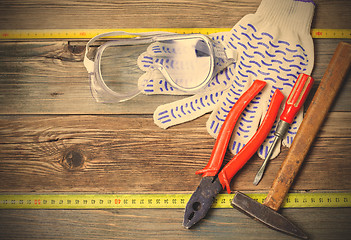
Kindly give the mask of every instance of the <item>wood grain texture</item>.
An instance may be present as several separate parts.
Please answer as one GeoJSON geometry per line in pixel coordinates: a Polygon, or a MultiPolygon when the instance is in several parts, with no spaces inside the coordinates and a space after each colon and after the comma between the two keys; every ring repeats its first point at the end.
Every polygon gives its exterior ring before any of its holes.
{"type": "MultiPolygon", "coordinates": [[[[181,225],[183,214],[183,209],[119,209],[117,210],[12,210],[2,210],[0,216],[0,228],[1,234],[0,239],[8,239],[16,236],[20,239],[173,239],[222,239],[255,240],[259,239],[268,240],[292,240],[297,239],[271,229],[234,209],[212,209],[207,216],[200,224],[190,230],[185,230],[181,225]]],[[[283,209],[282,214],[306,231],[311,239],[325,240],[338,239],[348,239],[351,233],[350,208],[342,209],[331,208],[321,209],[283,209]]]]}
{"type": "MultiPolygon", "coordinates": [[[[202,0],[193,1],[187,0],[165,1],[135,0],[116,0],[102,1],[98,0],[86,1],[80,1],[76,0],[68,1],[41,0],[21,1],[2,0],[0,3],[0,28],[5,29],[36,29],[99,28],[108,28],[173,27],[231,27],[245,15],[249,13],[254,13],[259,5],[260,0],[242,0],[236,1],[202,0]]],[[[351,5],[350,1],[334,0],[332,5],[329,0],[315,0],[316,6],[316,12],[313,23],[313,28],[350,28],[351,18],[349,11],[351,5]]]]}
{"type": "MultiPolygon", "coordinates": [[[[215,140],[209,136],[205,128],[206,115],[195,121],[165,130],[158,129],[153,123],[151,117],[145,116],[104,116],[75,115],[65,116],[10,117],[0,121],[0,178],[1,184],[0,191],[5,192],[34,192],[72,191],[85,192],[93,191],[102,192],[163,192],[194,191],[201,177],[196,175],[195,171],[201,169],[206,165],[212,150],[215,140]]],[[[351,120],[351,112],[332,112],[329,117],[309,155],[298,179],[293,187],[294,190],[337,189],[348,190],[351,183],[351,166],[345,159],[351,154],[349,146],[351,130],[341,123],[351,120]]],[[[284,148],[278,159],[272,161],[269,165],[261,184],[257,186],[252,185],[253,178],[261,163],[256,155],[232,180],[232,190],[267,190],[288,150],[284,148]]],[[[228,153],[226,162],[232,157],[228,153]]]]}
{"type": "MultiPolygon", "coordinates": [[[[206,165],[214,143],[204,127],[208,116],[163,131],[154,125],[151,114],[158,105],[176,100],[180,97],[140,95],[122,104],[97,104],[91,96],[87,74],[82,62],[85,41],[65,40],[28,41],[0,41],[0,193],[54,193],[58,192],[121,193],[157,193],[193,192],[201,178],[193,173],[206,165]]],[[[237,211],[226,209],[212,209],[200,225],[189,231],[181,228],[184,209],[121,209],[117,210],[0,210],[0,239],[234,239],[293,239],[287,236],[271,230],[237,211]]],[[[65,0],[61,1],[47,0],[14,1],[2,0],[0,4],[0,29],[30,29],[180,27],[231,27],[246,14],[255,12],[261,0],[222,1],[218,0],[176,0],[172,1],[126,0],[65,0]]],[[[351,168],[350,161],[351,83],[349,75],[301,170],[292,186],[292,190],[329,191],[350,191],[351,168]]],[[[281,213],[300,226],[314,239],[347,239],[350,235],[350,209],[306,209],[282,209],[281,213]]],[[[351,28],[350,0],[315,0],[317,5],[312,28],[351,28]]],[[[257,187],[252,184],[253,178],[262,163],[256,156],[235,176],[231,184],[231,190],[267,191],[287,153],[284,147],[278,158],[270,162],[263,180],[257,187]]],[[[315,49],[315,66],[312,74],[318,84],[339,41],[330,39],[314,39],[315,49]]],[[[130,74],[130,78],[138,79],[137,74],[130,74]]],[[[232,157],[227,154],[225,163],[232,157]]]]}
{"type": "MultiPolygon", "coordinates": [[[[50,41],[52,42],[1,42],[0,52],[4,53],[0,57],[0,114],[152,114],[156,107],[162,104],[184,98],[179,96],[148,96],[141,94],[133,99],[122,103],[108,104],[96,103],[91,94],[88,75],[83,65],[84,46],[85,42],[50,41]]],[[[312,75],[316,81],[315,85],[317,86],[337,45],[340,40],[324,39],[315,39],[316,58],[314,71],[312,75]]],[[[351,111],[350,99],[351,83],[351,75],[349,74],[338,99],[331,111],[351,111]]],[[[140,76],[136,70],[134,74],[124,75],[119,80],[124,81],[137,80],[140,76]]],[[[126,53],[126,61],[130,58],[126,53]]],[[[113,62],[108,64],[115,65],[113,62]]]]}

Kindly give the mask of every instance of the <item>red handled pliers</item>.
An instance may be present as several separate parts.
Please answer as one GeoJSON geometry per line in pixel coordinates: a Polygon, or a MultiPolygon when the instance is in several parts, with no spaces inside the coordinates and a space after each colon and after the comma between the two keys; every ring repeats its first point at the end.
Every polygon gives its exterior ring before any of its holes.
{"type": "Polygon", "coordinates": [[[221,166],[235,125],[242,112],[251,101],[263,88],[267,84],[264,81],[256,80],[252,85],[238,100],[234,105],[228,114],[221,128],[218,136],[209,161],[205,168],[196,172],[196,174],[203,174],[201,182],[189,200],[186,207],[183,224],[184,228],[189,228],[204,218],[211,206],[218,193],[226,188],[229,194],[230,192],[230,182],[233,177],[245,164],[254,154],[266,138],[272,127],[277,116],[280,105],[285,96],[277,89],[272,97],[270,105],[262,122],[258,130],[245,146],[235,155],[223,169],[219,172],[221,166]]]}

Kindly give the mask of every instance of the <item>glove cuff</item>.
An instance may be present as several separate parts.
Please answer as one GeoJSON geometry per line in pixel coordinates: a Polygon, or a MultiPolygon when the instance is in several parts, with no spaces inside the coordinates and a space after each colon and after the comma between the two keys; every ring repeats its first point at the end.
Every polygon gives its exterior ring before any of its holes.
{"type": "Polygon", "coordinates": [[[282,27],[282,29],[286,29],[286,28],[299,31],[303,31],[310,32],[311,24],[314,12],[315,5],[313,0],[262,0],[262,1],[256,13],[259,16],[263,18],[263,20],[282,27]]]}

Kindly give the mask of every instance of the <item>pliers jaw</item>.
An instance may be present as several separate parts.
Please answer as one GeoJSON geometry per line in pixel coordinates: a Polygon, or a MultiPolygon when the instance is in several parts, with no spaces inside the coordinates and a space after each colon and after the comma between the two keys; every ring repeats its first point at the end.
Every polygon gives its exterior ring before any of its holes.
{"type": "Polygon", "coordinates": [[[262,81],[256,80],[248,90],[241,95],[228,114],[221,128],[209,161],[205,168],[195,173],[204,175],[198,187],[190,199],[186,207],[183,226],[188,229],[203,218],[204,218],[207,212],[210,208],[216,196],[222,189],[227,188],[228,193],[230,193],[230,182],[233,177],[256,152],[259,147],[267,137],[273,125],[279,110],[280,105],[285,96],[277,88],[271,99],[271,103],[261,124],[257,131],[242,149],[219,172],[235,125],[241,114],[250,102],[262,89],[266,83],[262,81]]]}
{"type": "Polygon", "coordinates": [[[205,217],[207,213],[215,199],[218,193],[223,189],[221,183],[217,177],[207,176],[209,177],[203,177],[199,185],[189,200],[185,209],[185,213],[183,222],[183,226],[188,229],[205,217]]]}

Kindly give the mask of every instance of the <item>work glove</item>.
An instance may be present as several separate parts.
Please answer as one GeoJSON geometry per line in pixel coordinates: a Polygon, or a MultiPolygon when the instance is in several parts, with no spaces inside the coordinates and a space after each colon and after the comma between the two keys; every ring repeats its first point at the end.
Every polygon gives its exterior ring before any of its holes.
{"type": "MultiPolygon", "coordinates": [[[[230,87],[230,83],[233,78],[233,74],[237,57],[235,49],[227,48],[223,45],[224,35],[229,32],[210,34],[209,36],[216,45],[221,46],[224,50],[226,57],[221,58],[217,58],[215,69],[217,73],[211,81],[203,88],[197,92],[184,91],[172,86],[165,78],[163,74],[157,69],[160,64],[165,68],[177,69],[180,73],[185,72],[189,72],[195,76],[197,71],[192,68],[185,55],[183,59],[178,57],[183,53],[194,51],[194,49],[187,49],[172,43],[155,42],[148,47],[147,51],[141,54],[138,59],[138,67],[146,72],[139,78],[138,85],[141,92],[145,94],[160,94],[183,95],[193,95],[193,96],[171,103],[159,106],[154,113],[154,123],[160,127],[165,129],[171,126],[192,120],[205,114],[213,110],[224,90],[230,87]],[[177,59],[173,59],[173,52],[178,54],[177,59]]],[[[220,51],[216,51],[216,55],[221,57],[220,51]]]]}
{"type": "MultiPolygon", "coordinates": [[[[240,96],[249,88],[254,80],[259,79],[267,82],[266,86],[248,106],[244,111],[233,133],[230,144],[231,153],[236,154],[247,143],[256,131],[264,114],[267,110],[274,90],[279,89],[287,97],[300,73],[310,74],[312,70],[314,61],[313,42],[310,33],[311,23],[314,11],[314,2],[307,0],[262,0],[261,4],[255,14],[246,15],[236,24],[230,32],[220,34],[218,38],[225,48],[235,51],[237,55],[237,62],[230,65],[224,70],[218,73],[213,82],[215,87],[209,87],[208,91],[171,103],[159,106],[154,113],[154,120],[157,125],[164,128],[194,119],[208,112],[212,111],[207,124],[207,131],[216,138],[227,114],[240,96]]],[[[302,108],[295,118],[286,135],[283,139],[283,145],[289,148],[303,118],[303,110],[302,108]]],[[[260,157],[265,158],[274,137],[276,122],[270,134],[257,152],[260,157]]],[[[276,157],[280,151],[280,143],[278,143],[273,153],[272,158],[276,157]]]]}
{"type": "MultiPolygon", "coordinates": [[[[213,51],[210,50],[205,42],[199,38],[199,34],[188,35],[185,39],[177,39],[170,41],[157,42],[150,44],[146,51],[139,56],[138,61],[139,68],[146,72],[139,79],[138,84],[141,91],[145,94],[161,94],[184,95],[193,95],[194,93],[208,91],[216,86],[218,88],[225,87],[215,81],[201,85],[202,81],[210,79],[207,77],[212,77],[235,61],[236,58],[234,49],[226,49],[222,43],[224,38],[224,33],[217,33],[209,36],[211,40],[206,40],[212,47],[213,51]],[[170,76],[172,81],[168,82],[165,78],[165,74],[170,76]],[[210,76],[208,73],[211,67],[208,65],[213,65],[213,69],[210,76]],[[209,56],[212,52],[213,62],[212,64],[209,56]],[[163,68],[167,72],[162,72],[163,68]]],[[[204,34],[200,37],[208,39],[204,34]]]]}

